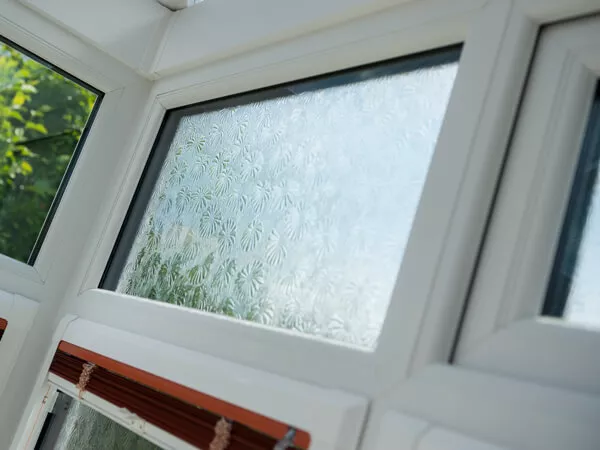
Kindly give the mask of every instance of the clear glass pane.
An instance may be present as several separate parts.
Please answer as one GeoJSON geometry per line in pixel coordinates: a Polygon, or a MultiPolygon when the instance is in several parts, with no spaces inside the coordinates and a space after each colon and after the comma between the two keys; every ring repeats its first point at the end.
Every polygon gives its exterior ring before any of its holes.
{"type": "Polygon", "coordinates": [[[51,437],[54,432],[51,428],[47,429],[45,436],[41,436],[41,450],[160,450],[161,448],[115,422],[77,400],[69,398],[66,394],[60,393],[57,403],[66,400],[67,407],[66,415],[55,418],[61,421],[61,428],[56,439],[51,437]],[[49,443],[50,439],[56,442],[49,443]]]}
{"type": "Polygon", "coordinates": [[[380,332],[457,70],[458,51],[453,50],[332,76],[271,91],[210,104],[201,112],[184,113],[176,128],[168,153],[118,284],[117,291],[345,342],[373,349],[380,332]]]}
{"type": "Polygon", "coordinates": [[[61,182],[68,171],[89,118],[98,98],[98,94],[66,77],[15,48],[0,41],[0,252],[20,261],[33,263],[38,248],[47,227],[47,223],[62,192],[61,182]]]}
{"type": "Polygon", "coordinates": [[[600,160],[600,84],[599,84],[592,107],[579,161],[560,239],[555,263],[549,285],[544,310],[546,315],[562,316],[570,322],[586,326],[600,327],[600,284],[597,271],[600,266],[600,203],[598,171],[600,160]]]}

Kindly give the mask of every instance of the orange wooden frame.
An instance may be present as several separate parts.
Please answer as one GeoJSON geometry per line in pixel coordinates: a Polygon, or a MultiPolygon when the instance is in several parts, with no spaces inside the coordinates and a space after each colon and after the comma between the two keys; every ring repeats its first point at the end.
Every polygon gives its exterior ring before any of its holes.
{"type": "MultiPolygon", "coordinates": [[[[232,404],[145,371],[62,340],[57,348],[64,352],[97,365],[105,369],[157,390],[204,409],[217,415],[222,416],[277,439],[282,439],[289,430],[289,425],[232,404]]],[[[293,444],[302,449],[308,449],[310,444],[310,434],[304,431],[298,430],[293,444]]]]}
{"type": "Polygon", "coordinates": [[[8,325],[8,321],[6,319],[2,318],[0,318],[0,330],[6,330],[6,329],[8,325]]]}

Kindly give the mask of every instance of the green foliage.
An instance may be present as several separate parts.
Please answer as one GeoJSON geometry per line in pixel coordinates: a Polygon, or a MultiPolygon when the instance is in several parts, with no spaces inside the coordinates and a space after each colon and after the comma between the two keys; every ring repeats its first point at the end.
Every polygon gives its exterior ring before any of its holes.
{"type": "Polygon", "coordinates": [[[96,95],[7,45],[0,44],[0,252],[13,258],[26,262],[31,252],[88,118],[96,100],[96,95]]]}
{"type": "MultiPolygon", "coordinates": [[[[218,280],[211,280],[210,274],[214,267],[214,253],[210,253],[200,264],[187,268],[185,257],[180,252],[166,258],[160,251],[162,243],[160,234],[153,231],[148,234],[145,245],[136,256],[135,271],[130,272],[125,289],[125,293],[142,297],[232,317],[236,316],[233,307],[233,300],[227,296],[218,297],[213,293],[219,291],[218,280]]],[[[231,275],[222,270],[221,277],[226,277],[231,275]]],[[[255,320],[252,315],[248,314],[247,320],[255,320]]]]}

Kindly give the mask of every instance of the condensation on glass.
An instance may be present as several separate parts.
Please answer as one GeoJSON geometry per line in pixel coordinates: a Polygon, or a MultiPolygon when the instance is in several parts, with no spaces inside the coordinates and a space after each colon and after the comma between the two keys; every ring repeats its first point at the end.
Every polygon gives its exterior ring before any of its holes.
{"type": "Polygon", "coordinates": [[[89,122],[99,102],[100,93],[69,76],[15,45],[0,39],[0,253],[23,262],[33,264],[76,159],[89,122]]]}
{"type": "Polygon", "coordinates": [[[161,448],[119,424],[95,410],[61,392],[60,391],[53,411],[48,422],[48,426],[44,427],[36,448],[43,450],[102,450],[106,449],[141,450],[161,450],[161,448]]]}
{"type": "Polygon", "coordinates": [[[458,66],[459,48],[450,48],[184,108],[169,114],[124,230],[102,286],[126,293],[373,349],[381,329],[458,66]]]}
{"type": "Polygon", "coordinates": [[[600,81],[595,94],[583,142],[564,221],[546,297],[543,313],[552,316],[561,317],[570,322],[585,326],[600,327],[600,284],[599,280],[600,256],[600,203],[598,171],[600,160],[600,81]]]}

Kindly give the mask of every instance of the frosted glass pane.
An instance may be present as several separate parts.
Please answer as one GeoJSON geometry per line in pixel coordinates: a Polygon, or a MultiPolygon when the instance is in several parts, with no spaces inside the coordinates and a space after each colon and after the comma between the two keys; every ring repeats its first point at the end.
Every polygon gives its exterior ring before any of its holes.
{"type": "Polygon", "coordinates": [[[91,408],[74,399],[70,406],[61,430],[53,450],[106,450],[110,449],[121,450],[161,450],[161,448],[120,425],[91,408]]]}
{"type": "Polygon", "coordinates": [[[450,62],[404,72],[373,76],[367,69],[354,75],[355,82],[340,84],[348,75],[287,89],[284,96],[184,116],[180,121],[116,290],[122,292],[370,348],[376,346],[457,69],[456,57],[450,62]]]}

